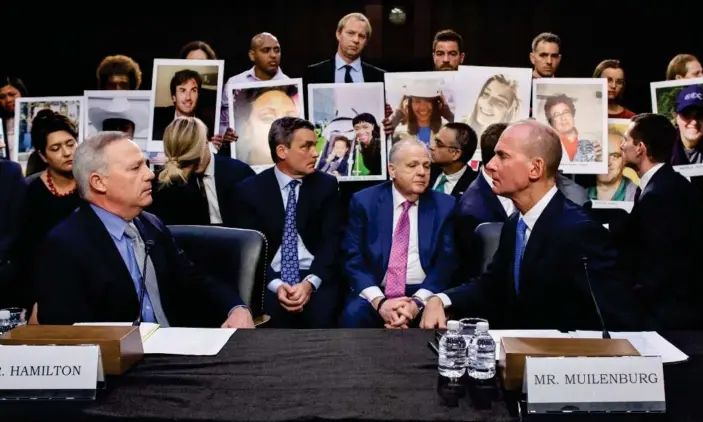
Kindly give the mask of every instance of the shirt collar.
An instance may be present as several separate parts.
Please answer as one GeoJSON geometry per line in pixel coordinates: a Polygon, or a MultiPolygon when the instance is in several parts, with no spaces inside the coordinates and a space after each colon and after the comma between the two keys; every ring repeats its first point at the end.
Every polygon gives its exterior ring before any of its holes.
{"type": "Polygon", "coordinates": [[[488,184],[491,189],[493,186],[493,179],[489,176],[485,170],[486,169],[482,167],[481,170],[481,172],[484,178],[488,184]]]}
{"type": "MultiPolygon", "coordinates": [[[[288,186],[288,184],[295,179],[279,170],[277,166],[273,166],[275,176],[279,185],[279,188],[282,190],[288,186]]],[[[297,178],[298,182],[303,183],[303,178],[297,178]]]]}
{"type": "MultiPolygon", "coordinates": [[[[245,73],[245,77],[250,80],[253,81],[260,81],[262,80],[258,78],[255,73],[255,66],[253,66],[253,67],[246,71],[245,73]]],[[[283,79],[288,77],[282,72],[282,71],[280,67],[279,67],[276,73],[272,78],[272,80],[283,79]]]]}
{"type": "Polygon", "coordinates": [[[651,179],[656,172],[665,164],[663,163],[659,163],[654,166],[649,170],[640,178],[640,182],[639,184],[641,191],[644,191],[647,185],[651,180],[651,179]]]}
{"type": "Polygon", "coordinates": [[[468,166],[466,164],[462,169],[450,175],[443,173],[447,180],[451,182],[456,182],[463,176],[466,171],[468,166]]]}
{"type": "MultiPolygon", "coordinates": [[[[341,70],[345,65],[346,67],[347,63],[343,60],[339,54],[338,52],[335,56],[335,69],[337,70],[341,70]]],[[[362,59],[358,58],[352,62],[348,64],[354,70],[354,71],[361,72],[361,60],[362,59]]]]}
{"type": "MultiPolygon", "coordinates": [[[[393,204],[393,208],[394,210],[402,207],[402,204],[408,200],[396,189],[394,182],[391,185],[392,190],[393,204]]],[[[413,203],[413,206],[417,206],[419,203],[419,199],[413,203]]]]}
{"type": "Polygon", "coordinates": [[[128,222],[120,217],[99,207],[95,205],[91,204],[91,207],[98,217],[100,219],[111,236],[117,240],[121,240],[128,222]]]}
{"type": "Polygon", "coordinates": [[[520,218],[522,218],[529,230],[532,230],[534,226],[538,219],[541,215],[558,190],[556,184],[524,215],[520,211],[520,218]]]}

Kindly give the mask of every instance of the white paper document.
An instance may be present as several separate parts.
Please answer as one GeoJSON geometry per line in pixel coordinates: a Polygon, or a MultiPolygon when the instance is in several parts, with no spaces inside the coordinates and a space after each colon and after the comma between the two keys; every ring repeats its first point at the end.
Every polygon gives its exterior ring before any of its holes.
{"type": "Polygon", "coordinates": [[[498,360],[500,356],[501,344],[501,339],[504,337],[539,338],[568,338],[572,337],[568,333],[563,333],[557,330],[489,330],[489,332],[496,344],[496,360],[498,360]]]}
{"type": "MultiPolygon", "coordinates": [[[[660,356],[663,363],[674,363],[686,361],[689,357],[684,353],[656,332],[610,332],[611,338],[616,339],[627,339],[642,356],[660,356]]],[[[602,332],[598,331],[576,331],[570,333],[572,338],[602,338],[602,332]]]]}
{"type": "MultiPolygon", "coordinates": [[[[155,323],[140,323],[140,333],[143,344],[157,329],[159,329],[160,325],[155,323]]],[[[125,322],[89,322],[87,323],[76,323],[73,325],[88,326],[131,326],[133,323],[125,322]]]]}
{"type": "Polygon", "coordinates": [[[200,356],[216,356],[237,329],[207,328],[187,328],[175,327],[173,328],[161,328],[155,331],[144,344],[144,354],[162,354],[177,355],[200,356]]]}

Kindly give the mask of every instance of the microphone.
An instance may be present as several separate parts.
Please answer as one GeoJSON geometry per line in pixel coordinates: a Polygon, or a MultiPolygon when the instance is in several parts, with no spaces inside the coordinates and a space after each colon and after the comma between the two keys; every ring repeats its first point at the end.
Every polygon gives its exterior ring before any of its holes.
{"type": "Polygon", "coordinates": [[[146,280],[145,282],[148,267],[147,264],[150,253],[154,245],[154,240],[147,240],[145,243],[145,256],[143,262],[143,268],[141,276],[140,284],[139,299],[139,309],[137,318],[133,322],[132,326],[138,326],[141,324],[143,316],[142,317],[142,312],[144,304],[144,300],[146,287],[146,280]]]}
{"type": "Polygon", "coordinates": [[[610,339],[611,337],[605,325],[603,317],[592,287],[589,274],[588,267],[588,260],[586,256],[582,256],[582,259],[584,267],[584,271],[588,287],[597,315],[599,319],[602,330],[602,339],[610,339]]]}

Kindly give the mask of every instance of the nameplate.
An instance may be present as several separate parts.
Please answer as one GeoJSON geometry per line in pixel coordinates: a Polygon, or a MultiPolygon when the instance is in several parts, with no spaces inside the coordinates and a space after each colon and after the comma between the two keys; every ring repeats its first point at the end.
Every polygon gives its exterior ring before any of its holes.
{"type": "Polygon", "coordinates": [[[30,345],[4,346],[0,347],[0,398],[5,399],[94,399],[98,381],[103,381],[102,365],[99,345],[64,346],[58,345],[36,346],[30,345]]]}
{"type": "Polygon", "coordinates": [[[660,356],[643,357],[526,357],[524,387],[527,394],[527,413],[581,412],[665,412],[665,397],[662,360],[660,356]]]}

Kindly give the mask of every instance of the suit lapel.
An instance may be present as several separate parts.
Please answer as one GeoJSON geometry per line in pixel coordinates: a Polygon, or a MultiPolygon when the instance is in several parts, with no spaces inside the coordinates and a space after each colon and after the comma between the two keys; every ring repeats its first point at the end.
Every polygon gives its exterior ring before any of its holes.
{"type": "Polygon", "coordinates": [[[475,172],[467,165],[465,172],[457,182],[452,191],[452,196],[461,196],[468,188],[473,180],[476,178],[475,172]]]}
{"type": "Polygon", "coordinates": [[[267,173],[265,178],[262,178],[263,185],[261,192],[271,192],[274,194],[269,199],[270,202],[264,206],[262,211],[268,215],[267,221],[275,227],[276,232],[276,236],[280,236],[283,230],[285,219],[285,212],[281,189],[276,178],[273,168],[264,171],[267,173]]]}
{"type": "Polygon", "coordinates": [[[315,173],[303,179],[299,189],[299,193],[297,198],[296,215],[296,227],[298,233],[304,233],[305,231],[307,219],[307,215],[309,211],[310,202],[310,198],[314,193],[314,181],[313,177],[315,173]]]}
{"type": "Polygon", "coordinates": [[[386,182],[387,186],[379,197],[377,206],[376,215],[377,223],[376,228],[380,233],[382,253],[382,268],[388,268],[390,252],[392,246],[393,230],[394,232],[393,221],[393,215],[394,211],[393,206],[393,201],[391,187],[391,182],[386,182]]]}
{"type": "MultiPolygon", "coordinates": [[[[215,154],[212,154],[212,158],[214,162],[215,185],[218,202],[221,198],[225,198],[225,185],[227,182],[225,175],[220,164],[221,162],[217,159],[215,154]]],[[[220,201],[221,202],[225,201],[220,201]]]]}
{"type": "Polygon", "coordinates": [[[539,217],[531,230],[523,256],[520,271],[523,275],[529,266],[538,258],[540,253],[544,251],[551,232],[549,229],[557,219],[563,207],[564,197],[558,190],[539,217]]]}
{"type": "Polygon", "coordinates": [[[418,219],[417,223],[418,229],[418,244],[421,266],[425,269],[429,268],[429,264],[431,253],[431,248],[434,243],[432,237],[434,226],[434,217],[435,204],[431,194],[424,194],[420,199],[418,207],[418,219]]]}
{"type": "Polygon", "coordinates": [[[157,240],[159,235],[154,231],[153,226],[145,224],[139,217],[134,219],[134,223],[143,239],[145,246],[149,241],[153,241],[153,247],[150,252],[149,257],[151,258],[160,292],[164,291],[162,284],[168,278],[164,271],[168,266],[165,258],[161,252],[162,249],[157,240]]]}

